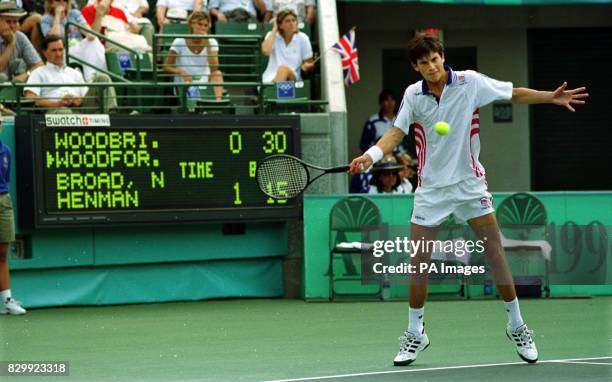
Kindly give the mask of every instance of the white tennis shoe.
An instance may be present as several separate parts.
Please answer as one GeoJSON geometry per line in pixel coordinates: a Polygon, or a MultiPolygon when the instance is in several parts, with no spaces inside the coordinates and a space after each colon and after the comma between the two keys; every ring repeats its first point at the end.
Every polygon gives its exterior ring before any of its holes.
{"type": "Polygon", "coordinates": [[[531,363],[536,363],[538,359],[538,352],[535,343],[533,339],[533,331],[528,329],[527,325],[523,323],[523,325],[512,331],[509,326],[506,329],[506,334],[509,339],[515,343],[519,357],[526,362],[531,363]]]}
{"type": "Polygon", "coordinates": [[[427,335],[423,329],[423,333],[419,336],[406,331],[403,335],[399,337],[400,349],[394,360],[394,366],[406,366],[410,364],[416,359],[418,354],[429,346],[430,343],[427,335]]]}
{"type": "Polygon", "coordinates": [[[21,306],[21,302],[17,301],[12,298],[8,298],[5,302],[0,304],[0,314],[22,315],[26,313],[26,310],[22,307],[21,306]]]}

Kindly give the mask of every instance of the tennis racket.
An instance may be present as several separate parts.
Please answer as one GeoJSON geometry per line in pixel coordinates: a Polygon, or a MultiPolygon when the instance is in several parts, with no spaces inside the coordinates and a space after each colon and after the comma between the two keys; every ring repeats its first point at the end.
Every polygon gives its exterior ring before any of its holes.
{"type": "Polygon", "coordinates": [[[262,160],[257,167],[256,174],[257,183],[262,192],[275,199],[288,199],[293,198],[299,195],[312,183],[317,179],[326,174],[346,172],[351,167],[347,165],[330,168],[324,168],[306,163],[298,158],[287,154],[276,154],[267,157],[262,160]],[[322,173],[312,178],[311,170],[323,171],[322,173]]]}

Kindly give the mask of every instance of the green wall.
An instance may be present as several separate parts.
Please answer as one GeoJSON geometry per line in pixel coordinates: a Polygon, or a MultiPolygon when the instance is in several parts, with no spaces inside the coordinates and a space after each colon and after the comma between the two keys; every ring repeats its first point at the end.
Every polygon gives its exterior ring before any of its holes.
{"type": "MultiPolygon", "coordinates": [[[[304,254],[303,295],[307,300],[329,299],[329,279],[328,275],[329,257],[329,216],[332,206],[339,200],[349,195],[329,195],[323,196],[307,195],[304,200],[304,254]]],[[[544,204],[547,211],[549,224],[562,225],[570,220],[579,225],[587,225],[595,219],[606,225],[611,239],[612,215],[612,192],[542,192],[534,193],[544,204]]],[[[405,226],[407,234],[413,202],[413,195],[368,195],[379,207],[383,222],[393,226],[405,226]]],[[[603,276],[607,285],[560,285],[551,287],[553,295],[589,293],[594,294],[612,294],[612,260],[609,248],[607,254],[607,267],[603,276]]],[[[405,298],[407,294],[407,286],[392,284],[392,296],[396,298],[405,298]]],[[[501,202],[512,193],[493,193],[495,206],[501,202]]],[[[357,282],[350,288],[353,294],[361,288],[366,292],[372,289],[367,286],[363,287],[357,282]]],[[[482,285],[472,288],[476,293],[482,292],[482,285]]]]}
{"type": "MultiPolygon", "coordinates": [[[[288,254],[287,222],[247,223],[243,234],[225,235],[221,224],[131,225],[97,228],[76,228],[35,230],[27,231],[17,229],[17,239],[25,242],[26,258],[15,258],[10,252],[11,287],[15,295],[28,307],[83,304],[109,304],[185,300],[226,297],[280,297],[283,293],[283,260],[288,254]]],[[[17,175],[15,167],[14,125],[12,119],[4,118],[2,139],[13,151],[11,188],[16,220],[18,196],[16,192],[17,175]]]]}

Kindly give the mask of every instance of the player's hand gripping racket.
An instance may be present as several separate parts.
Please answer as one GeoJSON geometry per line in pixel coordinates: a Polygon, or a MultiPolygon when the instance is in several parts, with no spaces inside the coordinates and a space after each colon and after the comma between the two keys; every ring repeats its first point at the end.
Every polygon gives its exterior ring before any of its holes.
{"type": "Polygon", "coordinates": [[[299,195],[312,183],[317,179],[326,174],[345,172],[349,169],[348,165],[330,168],[324,168],[309,164],[293,156],[284,154],[277,154],[266,157],[262,160],[257,167],[256,174],[257,183],[262,192],[275,199],[288,199],[293,198],[299,195]],[[311,174],[312,170],[323,171],[313,178],[311,174]]]}

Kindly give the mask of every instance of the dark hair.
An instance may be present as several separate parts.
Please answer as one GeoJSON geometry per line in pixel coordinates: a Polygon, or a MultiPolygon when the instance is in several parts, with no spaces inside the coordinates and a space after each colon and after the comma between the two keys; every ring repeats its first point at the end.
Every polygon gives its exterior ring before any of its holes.
{"type": "Polygon", "coordinates": [[[379,193],[383,193],[383,186],[381,181],[380,178],[383,172],[389,171],[394,173],[396,177],[396,181],[393,187],[394,192],[401,183],[401,180],[399,174],[399,170],[395,169],[392,170],[387,170],[377,171],[372,173],[372,177],[370,180],[370,184],[376,187],[379,193]]]}
{"type": "Polygon", "coordinates": [[[412,64],[416,64],[419,59],[432,53],[439,53],[442,57],[444,54],[444,48],[441,42],[438,37],[432,34],[426,33],[424,34],[418,34],[409,42],[408,47],[408,55],[409,59],[412,64]]]}
{"type": "Polygon", "coordinates": [[[386,99],[391,98],[395,99],[395,96],[391,90],[387,89],[383,89],[379,94],[378,101],[379,99],[379,105],[383,105],[382,104],[386,99]]]}
{"type": "Polygon", "coordinates": [[[395,169],[396,170],[384,170],[380,171],[372,172],[372,178],[370,179],[370,183],[373,187],[374,185],[378,191],[379,195],[383,193],[383,185],[381,181],[380,180],[382,173],[386,171],[390,171],[394,173],[395,175],[395,183],[393,186],[393,190],[394,192],[401,183],[402,185],[402,181],[400,178],[399,174],[399,170],[395,169]]]}
{"type": "Polygon", "coordinates": [[[48,49],[49,44],[50,44],[57,41],[63,41],[63,39],[61,36],[54,34],[48,34],[44,39],[42,43],[42,50],[45,51],[48,49]]]}

